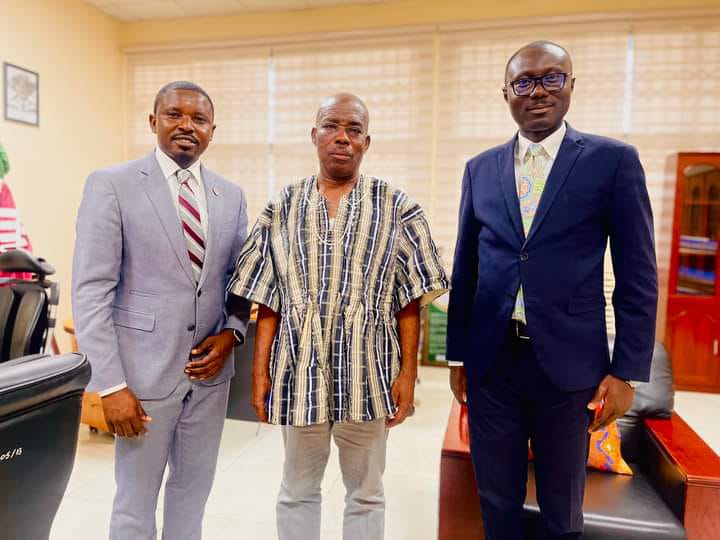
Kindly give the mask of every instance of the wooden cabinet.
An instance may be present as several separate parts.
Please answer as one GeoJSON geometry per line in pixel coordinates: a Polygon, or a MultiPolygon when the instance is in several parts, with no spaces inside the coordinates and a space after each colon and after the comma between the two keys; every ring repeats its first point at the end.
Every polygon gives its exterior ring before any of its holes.
{"type": "Polygon", "coordinates": [[[720,275],[720,254],[718,250],[720,235],[720,154],[702,153],[680,153],[671,159],[668,169],[675,172],[675,192],[669,274],[667,282],[667,312],[665,320],[665,342],[671,354],[675,381],[678,389],[720,392],[720,285],[717,280],[720,275]]]}

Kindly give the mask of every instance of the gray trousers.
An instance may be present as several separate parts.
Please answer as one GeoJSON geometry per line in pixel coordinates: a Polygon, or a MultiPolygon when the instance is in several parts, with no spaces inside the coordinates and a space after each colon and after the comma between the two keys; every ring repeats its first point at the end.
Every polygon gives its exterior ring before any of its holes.
{"type": "Polygon", "coordinates": [[[141,400],[142,406],[153,421],[146,424],[149,433],[136,439],[116,438],[115,451],[115,477],[117,488],[114,500],[110,529],[110,540],[155,540],[157,533],[155,516],[158,496],[165,468],[169,464],[169,475],[165,485],[163,538],[170,540],[199,540],[205,505],[212,485],[227,405],[229,381],[215,386],[203,386],[192,383],[185,377],[169,397],[158,400],[141,400]]]}
{"type": "Polygon", "coordinates": [[[384,418],[375,421],[362,423],[328,423],[304,427],[283,426],[285,452],[284,472],[277,504],[277,524],[279,540],[316,540],[320,538],[321,513],[321,483],[330,453],[330,441],[332,435],[339,450],[339,461],[346,492],[343,531],[343,540],[381,540],[384,535],[385,501],[382,482],[382,476],[385,469],[387,430],[384,418]]]}

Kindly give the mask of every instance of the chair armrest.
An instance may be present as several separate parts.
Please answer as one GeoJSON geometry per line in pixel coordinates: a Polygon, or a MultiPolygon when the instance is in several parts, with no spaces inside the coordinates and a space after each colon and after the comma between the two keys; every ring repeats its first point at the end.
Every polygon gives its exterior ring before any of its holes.
{"type": "Polygon", "coordinates": [[[459,405],[453,398],[441,454],[439,500],[438,540],[455,540],[459,538],[483,538],[482,534],[483,526],[478,495],[470,456],[467,417],[467,408],[459,405]]]}
{"type": "MultiPolygon", "coordinates": [[[[678,414],[674,413],[670,419],[644,418],[643,423],[650,438],[651,446],[659,450],[658,457],[659,463],[666,473],[668,466],[672,469],[669,474],[682,480],[680,503],[679,515],[686,529],[690,540],[713,540],[720,529],[720,458],[687,424],[678,414]]],[[[660,481],[660,485],[656,486],[670,506],[678,505],[672,501],[677,501],[675,489],[661,486],[668,483],[660,481]]]]}
{"type": "Polygon", "coordinates": [[[467,417],[467,407],[459,403],[453,398],[447,425],[442,448],[442,455],[447,456],[465,457],[469,455],[469,431],[467,417]]]}

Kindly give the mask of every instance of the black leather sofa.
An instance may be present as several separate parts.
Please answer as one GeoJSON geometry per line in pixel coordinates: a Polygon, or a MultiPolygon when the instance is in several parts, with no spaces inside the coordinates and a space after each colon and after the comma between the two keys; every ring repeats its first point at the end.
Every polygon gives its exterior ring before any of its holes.
{"type": "MultiPolygon", "coordinates": [[[[627,415],[618,421],[622,437],[622,454],[635,473],[632,477],[588,470],[584,507],[585,540],[671,540],[688,538],[692,540],[720,540],[720,459],[672,409],[673,401],[672,376],[670,360],[663,346],[657,343],[650,382],[638,386],[633,406],[627,415]]],[[[439,511],[439,540],[447,540],[483,538],[481,513],[469,455],[466,411],[454,402],[442,450],[439,511]]],[[[528,538],[532,538],[539,519],[539,509],[535,498],[534,475],[530,463],[528,490],[525,506],[525,523],[528,538]]]]}
{"type": "Polygon", "coordinates": [[[72,353],[58,356],[35,355],[18,358],[0,364],[0,537],[4,540],[48,540],[52,523],[66,488],[73,466],[76,451],[82,394],[90,378],[90,366],[83,355],[72,353]]]}

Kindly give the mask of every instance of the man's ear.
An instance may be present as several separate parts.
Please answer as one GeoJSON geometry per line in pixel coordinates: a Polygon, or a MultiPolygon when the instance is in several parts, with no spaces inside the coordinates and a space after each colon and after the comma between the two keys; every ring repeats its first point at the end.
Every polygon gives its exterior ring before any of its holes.
{"type": "Polygon", "coordinates": [[[575,78],[574,77],[571,79],[571,83],[570,88],[571,92],[574,91],[575,82],[575,78]]]}
{"type": "Polygon", "coordinates": [[[148,120],[149,120],[149,124],[151,128],[152,133],[157,134],[157,119],[155,115],[154,114],[150,114],[148,120]]]}
{"type": "Polygon", "coordinates": [[[317,128],[315,127],[313,127],[311,131],[311,139],[314,145],[317,146],[317,128]]]}
{"type": "Polygon", "coordinates": [[[213,139],[216,128],[216,125],[213,124],[209,140],[212,141],[213,139]]]}
{"type": "Polygon", "coordinates": [[[502,90],[503,95],[505,102],[508,102],[508,94],[507,87],[503,87],[502,90]]]}
{"type": "Polygon", "coordinates": [[[371,136],[367,134],[364,146],[364,151],[366,151],[369,149],[371,142],[371,136]]]}

